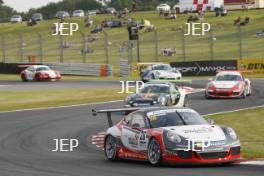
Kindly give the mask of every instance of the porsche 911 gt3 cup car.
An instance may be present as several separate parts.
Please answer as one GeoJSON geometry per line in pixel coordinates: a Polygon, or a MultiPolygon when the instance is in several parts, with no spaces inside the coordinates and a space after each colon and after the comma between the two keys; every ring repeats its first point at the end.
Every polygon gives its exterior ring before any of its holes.
{"type": "Polygon", "coordinates": [[[60,80],[61,78],[61,74],[57,71],[53,71],[55,70],[50,69],[50,67],[43,65],[29,65],[25,70],[21,72],[21,77],[22,81],[37,81],[54,80],[60,80]]]}
{"type": "Polygon", "coordinates": [[[201,117],[198,113],[191,109],[187,108],[164,108],[154,107],[146,109],[126,108],[125,109],[93,110],[93,115],[100,113],[107,113],[110,128],[108,129],[104,138],[104,150],[106,158],[111,161],[117,160],[119,158],[142,160],[148,161],[153,165],[157,165],[162,162],[177,163],[231,163],[239,159],[240,159],[240,142],[234,130],[229,127],[214,125],[209,123],[201,117]],[[132,112],[126,116],[119,122],[112,127],[111,113],[116,112],[123,112],[126,111],[132,112]]]}
{"type": "Polygon", "coordinates": [[[134,94],[128,95],[126,99],[125,98],[125,103],[124,107],[131,107],[150,106],[155,105],[172,106],[172,105],[180,107],[186,106],[187,102],[186,98],[186,94],[179,88],[174,84],[172,83],[153,83],[149,82],[151,83],[146,83],[144,86],[138,93],[134,94]]]}
{"type": "Polygon", "coordinates": [[[182,74],[177,70],[172,68],[169,64],[155,64],[150,66],[146,69],[141,71],[141,78],[143,82],[147,82],[151,80],[180,80],[182,78],[182,74]]]}
{"type": "Polygon", "coordinates": [[[249,95],[250,95],[252,91],[251,87],[251,83],[249,79],[244,78],[244,76],[238,71],[222,71],[217,74],[215,78],[207,84],[205,92],[205,97],[208,98],[232,98],[239,97],[244,98],[249,95]]]}

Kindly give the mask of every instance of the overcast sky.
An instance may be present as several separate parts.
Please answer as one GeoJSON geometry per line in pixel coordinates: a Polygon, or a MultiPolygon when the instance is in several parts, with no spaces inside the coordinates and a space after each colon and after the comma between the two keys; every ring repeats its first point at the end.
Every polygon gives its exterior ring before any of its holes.
{"type": "Polygon", "coordinates": [[[24,12],[30,9],[31,8],[35,8],[40,7],[49,3],[50,2],[57,2],[61,0],[3,0],[5,4],[11,7],[20,12],[24,11],[24,12]]]}

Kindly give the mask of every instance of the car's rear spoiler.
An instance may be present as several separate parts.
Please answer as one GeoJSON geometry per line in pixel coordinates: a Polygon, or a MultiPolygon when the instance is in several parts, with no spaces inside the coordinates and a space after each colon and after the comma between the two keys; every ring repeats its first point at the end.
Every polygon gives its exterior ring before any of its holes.
{"type": "Polygon", "coordinates": [[[128,114],[135,111],[142,109],[145,109],[143,108],[121,108],[119,109],[108,109],[98,110],[92,109],[92,115],[95,116],[100,113],[106,113],[107,115],[107,116],[109,127],[112,127],[113,126],[113,122],[111,117],[112,115],[112,113],[117,112],[123,112],[127,114],[128,114]]]}

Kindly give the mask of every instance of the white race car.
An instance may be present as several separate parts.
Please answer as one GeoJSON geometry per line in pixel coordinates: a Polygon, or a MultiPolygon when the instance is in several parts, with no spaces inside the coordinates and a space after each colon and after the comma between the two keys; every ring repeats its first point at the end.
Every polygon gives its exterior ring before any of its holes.
{"type": "Polygon", "coordinates": [[[25,70],[21,72],[21,77],[22,81],[46,81],[51,80],[49,81],[55,80],[53,81],[59,80],[61,79],[61,75],[60,72],[50,69],[50,67],[43,65],[29,65],[25,70]]]}
{"type": "Polygon", "coordinates": [[[151,80],[181,80],[182,76],[182,74],[177,70],[173,68],[168,64],[155,64],[150,66],[146,69],[141,71],[141,78],[143,82],[147,82],[151,80]]]}

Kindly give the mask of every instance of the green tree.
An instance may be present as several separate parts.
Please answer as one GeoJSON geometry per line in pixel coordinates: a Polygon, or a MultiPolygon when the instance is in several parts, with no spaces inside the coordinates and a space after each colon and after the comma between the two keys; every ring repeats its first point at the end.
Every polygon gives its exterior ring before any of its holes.
{"type": "Polygon", "coordinates": [[[15,14],[16,13],[18,13],[12,8],[4,5],[0,5],[0,22],[6,22],[10,20],[11,16],[15,14]]]}
{"type": "Polygon", "coordinates": [[[109,7],[113,7],[118,10],[121,10],[125,8],[131,8],[133,1],[134,0],[112,0],[108,5],[109,7]]]}

